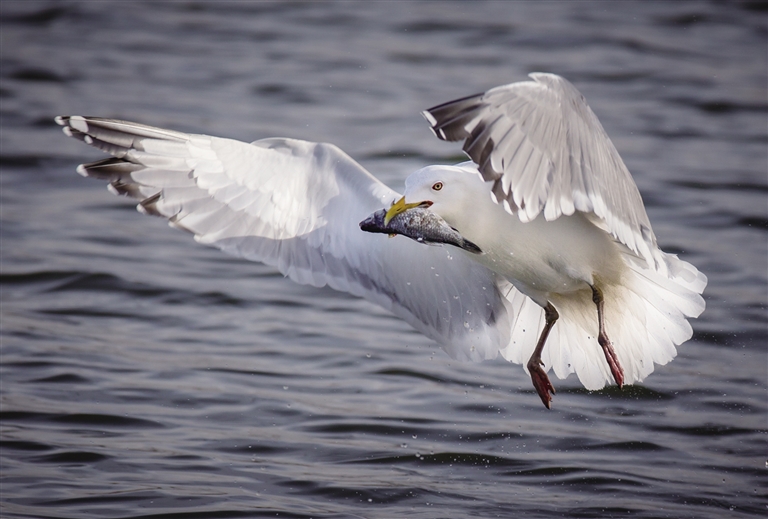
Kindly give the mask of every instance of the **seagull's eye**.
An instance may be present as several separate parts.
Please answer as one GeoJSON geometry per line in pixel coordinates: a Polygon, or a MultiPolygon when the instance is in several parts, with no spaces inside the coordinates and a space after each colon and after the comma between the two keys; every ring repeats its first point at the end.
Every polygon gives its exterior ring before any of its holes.
{"type": "Polygon", "coordinates": [[[443,183],[441,182],[437,182],[432,185],[432,189],[436,191],[438,191],[442,189],[443,187],[443,183]]]}

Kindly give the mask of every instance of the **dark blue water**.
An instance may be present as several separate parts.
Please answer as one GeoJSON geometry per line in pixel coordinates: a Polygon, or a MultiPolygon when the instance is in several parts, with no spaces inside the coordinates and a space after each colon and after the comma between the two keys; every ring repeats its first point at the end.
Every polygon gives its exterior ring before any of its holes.
{"type": "Polygon", "coordinates": [[[254,517],[335,518],[593,517],[680,518],[764,517],[768,503],[768,316],[768,21],[763,2],[489,2],[248,3],[4,2],[0,6],[0,135],[1,181],[0,516],[11,518],[209,518],[254,517]],[[565,75],[585,94],[637,180],[662,247],[683,256],[708,275],[707,308],[674,362],[659,369],[640,386],[586,393],[574,378],[555,382],[558,392],[551,412],[542,407],[521,367],[501,361],[467,365],[453,361],[429,340],[377,307],[343,294],[295,285],[268,267],[231,258],[134,211],[134,204],[75,174],[77,163],[101,158],[98,152],[64,137],[51,119],[58,114],[98,115],[250,141],[274,135],[335,142],[396,190],[411,171],[428,163],[460,161],[459,147],[435,140],[418,111],[435,104],[523,78],[534,70],[565,75]]]}

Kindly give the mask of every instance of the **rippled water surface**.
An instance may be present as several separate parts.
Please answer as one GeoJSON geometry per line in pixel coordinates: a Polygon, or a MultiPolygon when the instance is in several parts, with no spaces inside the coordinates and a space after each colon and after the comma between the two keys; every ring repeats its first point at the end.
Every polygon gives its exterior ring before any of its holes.
{"type": "Polygon", "coordinates": [[[763,2],[605,2],[245,3],[15,2],[3,0],[1,26],[2,279],[0,515],[11,518],[248,517],[343,518],[585,517],[708,518],[765,516],[768,500],[766,309],[768,265],[767,13],[763,2]],[[569,78],[584,93],[636,178],[663,249],[681,254],[709,276],[706,312],[694,323],[694,338],[680,348],[678,357],[638,386],[589,393],[573,378],[558,382],[553,411],[544,410],[521,367],[498,361],[467,365],[453,361],[436,345],[376,306],[333,291],[295,285],[268,267],[228,257],[134,211],[134,204],[75,174],[77,163],[101,158],[98,152],[64,137],[51,119],[57,114],[98,115],[247,140],[276,135],[335,142],[396,190],[410,171],[430,163],[460,161],[458,146],[436,141],[418,111],[435,104],[523,78],[531,71],[551,71],[569,78]]]}

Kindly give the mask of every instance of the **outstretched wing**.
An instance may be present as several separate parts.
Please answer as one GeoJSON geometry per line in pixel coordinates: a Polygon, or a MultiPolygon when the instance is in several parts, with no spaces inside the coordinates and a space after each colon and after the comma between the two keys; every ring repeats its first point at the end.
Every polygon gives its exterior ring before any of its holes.
{"type": "Polygon", "coordinates": [[[248,144],[228,139],[181,133],[118,120],[75,116],[56,118],[66,134],[112,154],[112,158],[79,166],[78,173],[110,181],[110,190],[140,199],[139,211],[168,218],[171,225],[191,232],[199,242],[212,245],[234,255],[272,265],[296,282],[318,286],[327,285],[368,299],[387,308],[442,345],[453,357],[477,360],[495,357],[500,346],[508,342],[509,326],[504,298],[499,292],[492,272],[457,253],[452,256],[447,248],[425,246],[401,237],[393,239],[360,231],[358,223],[375,211],[389,205],[400,196],[384,185],[334,145],[279,138],[267,139],[248,144]]]}
{"type": "Polygon", "coordinates": [[[423,113],[438,138],[449,141],[465,140],[463,149],[477,165],[486,181],[493,181],[492,191],[496,199],[524,222],[531,221],[543,211],[545,219],[550,220],[579,211],[596,216],[593,220],[648,263],[653,269],[666,269],[639,192],[630,174],[603,128],[583,97],[570,82],[554,74],[535,73],[529,75],[535,81],[524,81],[494,88],[486,92],[436,106],[423,113]]]}

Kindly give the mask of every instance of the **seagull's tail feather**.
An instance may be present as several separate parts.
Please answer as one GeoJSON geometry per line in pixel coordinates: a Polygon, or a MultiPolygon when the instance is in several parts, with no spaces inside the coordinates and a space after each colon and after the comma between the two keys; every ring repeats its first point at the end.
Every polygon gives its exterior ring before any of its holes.
{"type": "MultiPolygon", "coordinates": [[[[626,384],[640,382],[653,371],[655,364],[664,365],[676,356],[676,346],[691,338],[693,331],[687,319],[697,317],[704,309],[704,301],[700,294],[706,285],[706,277],[690,264],[679,259],[674,255],[662,253],[668,267],[666,276],[648,267],[643,260],[628,252],[625,256],[626,269],[621,283],[601,286],[605,302],[605,328],[622,365],[626,384]]],[[[576,373],[581,383],[589,390],[596,390],[615,382],[597,339],[598,331],[597,311],[589,288],[564,295],[552,295],[551,299],[560,316],[549,336],[542,357],[546,369],[552,368],[559,378],[564,379],[571,373],[576,373]]],[[[525,365],[534,348],[544,322],[543,310],[531,300],[514,289],[507,297],[514,316],[510,344],[500,352],[508,360],[525,365]]]]}

